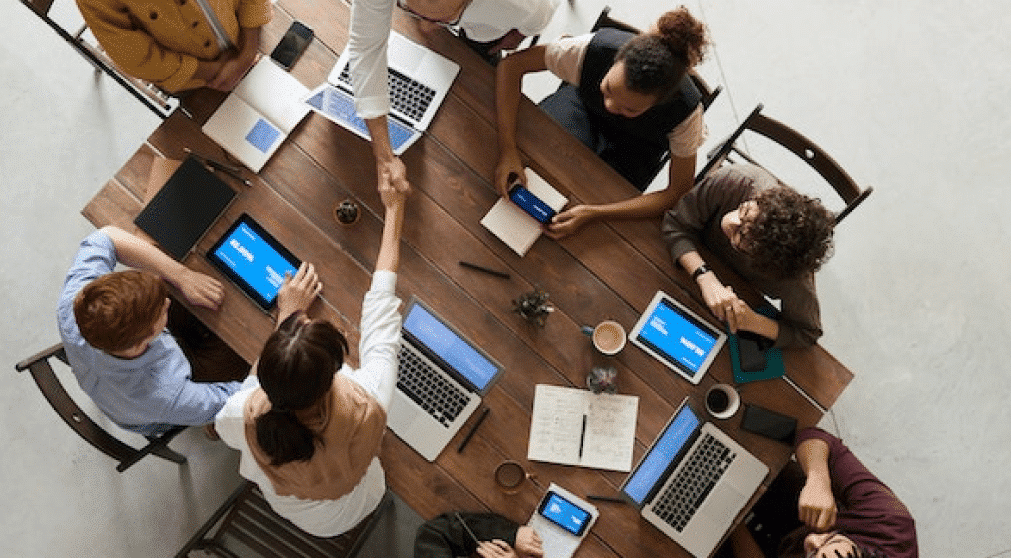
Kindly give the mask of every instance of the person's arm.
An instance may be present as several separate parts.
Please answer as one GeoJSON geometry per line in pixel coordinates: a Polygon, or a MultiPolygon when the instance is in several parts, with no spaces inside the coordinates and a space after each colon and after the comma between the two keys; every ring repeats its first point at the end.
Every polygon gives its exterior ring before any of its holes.
{"type": "Polygon", "coordinates": [[[801,442],[796,449],[796,458],[807,479],[800,494],[798,506],[799,519],[813,530],[820,532],[830,529],[835,523],[837,508],[835,498],[832,491],[832,481],[829,469],[830,448],[826,441],[818,438],[810,438],[801,442]]]}
{"type": "Polygon", "coordinates": [[[279,326],[283,321],[296,312],[301,311],[307,311],[309,307],[322,290],[323,284],[319,279],[313,264],[303,261],[294,276],[286,272],[284,281],[278,292],[277,299],[278,314],[276,322],[279,326]]]}
{"type": "Polygon", "coordinates": [[[728,538],[731,550],[731,553],[734,558],[765,558],[765,556],[755,539],[744,523],[740,523],[731,533],[728,538]]]}
{"type": "Polygon", "coordinates": [[[173,259],[151,244],[117,227],[109,226],[100,229],[112,240],[117,256],[117,260],[128,266],[154,273],[178,288],[191,304],[217,309],[224,296],[223,286],[218,280],[190,269],[173,259]]]}
{"type": "Polygon", "coordinates": [[[500,155],[495,178],[495,187],[503,197],[507,197],[507,192],[511,183],[510,177],[525,184],[524,167],[516,141],[516,124],[521,96],[522,79],[525,74],[547,69],[545,58],[546,46],[538,45],[512,54],[504,58],[498,65],[496,71],[496,107],[498,138],[500,155]]]}
{"type": "Polygon", "coordinates": [[[242,384],[236,381],[208,383],[187,380],[179,386],[178,391],[171,400],[167,402],[165,411],[156,418],[152,417],[154,421],[167,424],[186,425],[201,425],[214,422],[216,416],[230,396],[239,390],[242,384]]]}
{"type": "Polygon", "coordinates": [[[236,55],[225,60],[218,71],[211,79],[207,80],[207,87],[222,91],[232,91],[257,60],[262,27],[249,28],[243,27],[240,30],[238,47],[239,51],[236,55]]]}

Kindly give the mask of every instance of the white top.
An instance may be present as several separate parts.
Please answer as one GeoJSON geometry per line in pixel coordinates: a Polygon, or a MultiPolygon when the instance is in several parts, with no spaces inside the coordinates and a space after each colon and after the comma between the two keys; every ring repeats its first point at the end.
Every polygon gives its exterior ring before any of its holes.
{"type": "MultiPolygon", "coordinates": [[[[395,0],[355,0],[352,4],[349,38],[351,76],[354,90],[357,115],[364,119],[375,118],[389,113],[390,107],[387,78],[387,44],[395,0]]],[[[514,29],[527,36],[539,34],[549,22],[561,0],[472,0],[461,16],[459,25],[471,40],[483,42],[498,39],[514,29]]]]}
{"type": "MultiPolygon", "coordinates": [[[[239,473],[245,478],[255,482],[274,511],[308,533],[322,537],[336,536],[353,528],[379,505],[385,491],[384,472],[376,456],[357,486],[349,493],[336,500],[307,500],[292,496],[281,496],[276,493],[270,481],[253,457],[246,440],[243,412],[246,401],[259,384],[256,375],[250,375],[243,384],[240,391],[231,396],[216,417],[216,429],[222,440],[231,447],[241,451],[239,473]]],[[[375,271],[371,288],[365,296],[360,327],[361,333],[359,351],[362,367],[355,371],[345,364],[339,372],[356,382],[377,399],[384,410],[388,410],[396,384],[402,320],[399,312],[400,300],[395,296],[396,274],[388,271],[375,271]]]]}
{"type": "MultiPolygon", "coordinates": [[[[588,34],[575,37],[564,37],[545,46],[545,64],[548,70],[564,81],[577,86],[579,85],[584,58],[593,34],[588,34]]],[[[700,103],[692,114],[672,129],[668,135],[671,157],[695,157],[696,153],[706,140],[708,133],[703,116],[704,110],[700,103]]]]}

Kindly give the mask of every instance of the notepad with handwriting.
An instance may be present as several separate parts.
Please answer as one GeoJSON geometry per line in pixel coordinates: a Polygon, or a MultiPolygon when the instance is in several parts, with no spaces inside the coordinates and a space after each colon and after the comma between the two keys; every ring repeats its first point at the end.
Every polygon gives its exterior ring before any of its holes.
{"type": "Polygon", "coordinates": [[[300,100],[309,91],[299,81],[279,67],[269,57],[263,57],[246,75],[202,128],[205,133],[254,172],[259,172],[288,135],[311,109],[300,100]]]}
{"type": "Polygon", "coordinates": [[[611,394],[596,394],[584,389],[538,384],[535,390],[534,406],[531,420],[528,459],[533,460],[627,472],[631,470],[638,405],[638,396],[611,394]]]}

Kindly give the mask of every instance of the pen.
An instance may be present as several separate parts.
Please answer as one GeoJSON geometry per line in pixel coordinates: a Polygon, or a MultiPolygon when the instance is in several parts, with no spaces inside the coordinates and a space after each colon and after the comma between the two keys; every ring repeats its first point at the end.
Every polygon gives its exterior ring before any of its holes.
{"type": "Polygon", "coordinates": [[[476,544],[480,544],[480,542],[476,536],[460,515],[459,512],[454,512],[454,515],[459,522],[470,537],[476,544]]]}
{"type": "Polygon", "coordinates": [[[582,424],[578,456],[580,460],[583,454],[583,450],[584,442],[586,427],[587,418],[586,414],[583,414],[582,419],[582,424]]]}
{"type": "Polygon", "coordinates": [[[475,264],[465,261],[460,260],[458,264],[464,267],[483,272],[488,274],[506,279],[511,278],[510,274],[503,272],[491,269],[475,264]]]}
{"type": "Polygon", "coordinates": [[[626,503],[625,501],[619,498],[607,496],[599,495],[587,495],[586,498],[590,500],[609,502],[618,503],[626,503]]]}
{"type": "Polygon", "coordinates": [[[252,186],[251,181],[245,178],[240,174],[241,170],[240,168],[235,166],[226,164],[221,162],[198,154],[186,147],[184,147],[184,152],[195,158],[200,162],[215,169],[219,170],[239,180],[248,187],[252,186]]]}
{"type": "Polygon", "coordinates": [[[462,452],[470,440],[487,416],[490,410],[490,407],[485,407],[483,411],[463,439],[457,449],[458,453],[462,452]]]}

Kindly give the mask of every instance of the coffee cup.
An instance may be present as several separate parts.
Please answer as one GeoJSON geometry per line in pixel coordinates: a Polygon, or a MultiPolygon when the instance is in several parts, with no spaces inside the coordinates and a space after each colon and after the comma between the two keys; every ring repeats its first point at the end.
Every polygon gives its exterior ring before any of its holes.
{"type": "Polygon", "coordinates": [[[591,337],[594,347],[601,353],[608,356],[615,355],[623,349],[627,341],[627,337],[624,329],[618,322],[611,320],[606,320],[601,322],[594,327],[584,326],[582,328],[583,333],[591,337]]]}
{"type": "Polygon", "coordinates": [[[523,483],[529,476],[521,464],[515,461],[507,460],[499,464],[496,468],[494,474],[494,479],[497,486],[509,495],[517,492],[523,483]]]}
{"type": "Polygon", "coordinates": [[[734,415],[740,406],[740,397],[738,393],[731,385],[725,384],[715,384],[706,392],[705,403],[707,411],[715,418],[720,419],[727,419],[734,415]]]}

